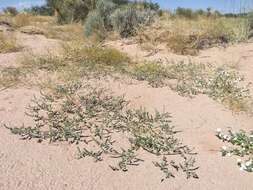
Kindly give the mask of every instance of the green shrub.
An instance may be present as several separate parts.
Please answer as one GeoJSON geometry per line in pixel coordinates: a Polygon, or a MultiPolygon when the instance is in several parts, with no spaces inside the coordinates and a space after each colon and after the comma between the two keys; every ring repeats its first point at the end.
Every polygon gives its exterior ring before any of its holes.
{"type": "Polygon", "coordinates": [[[99,0],[96,5],[96,11],[98,11],[98,14],[102,17],[104,24],[105,28],[108,30],[112,29],[112,27],[110,18],[111,12],[115,10],[116,6],[114,3],[109,0],[99,0]]]}
{"type": "Polygon", "coordinates": [[[92,35],[92,34],[96,34],[98,37],[103,38],[105,37],[106,31],[108,31],[112,30],[112,26],[111,22],[110,17],[111,12],[116,8],[116,5],[110,1],[108,0],[99,0],[96,5],[96,10],[93,11],[89,13],[85,23],[85,35],[88,37],[92,35]]]}
{"type": "Polygon", "coordinates": [[[112,25],[113,23],[113,29],[118,32],[122,37],[126,37],[134,35],[136,32],[136,28],[141,25],[145,25],[151,22],[154,17],[154,11],[148,10],[140,10],[133,7],[126,7],[128,8],[118,9],[111,15],[112,25]]]}
{"type": "Polygon", "coordinates": [[[47,6],[50,9],[54,10],[55,14],[56,12],[57,14],[58,23],[63,24],[67,23],[83,21],[86,17],[91,9],[91,6],[89,6],[91,2],[92,1],[73,0],[47,0],[47,6]]]}
{"type": "Polygon", "coordinates": [[[85,35],[85,36],[89,37],[93,35],[95,35],[100,39],[106,38],[105,37],[106,31],[102,17],[101,17],[97,11],[92,11],[94,12],[90,12],[86,20],[85,25],[84,31],[85,35]]]}

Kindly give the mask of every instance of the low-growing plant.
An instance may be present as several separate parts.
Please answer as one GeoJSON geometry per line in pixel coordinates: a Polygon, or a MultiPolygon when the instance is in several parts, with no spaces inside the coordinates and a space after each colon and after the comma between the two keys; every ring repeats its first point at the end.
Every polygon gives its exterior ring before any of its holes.
{"type": "Polygon", "coordinates": [[[104,89],[97,89],[87,84],[83,87],[81,83],[70,83],[72,84],[59,85],[54,94],[46,94],[42,93],[39,99],[35,98],[29,109],[28,115],[34,119],[35,125],[28,127],[22,126],[21,128],[5,126],[14,134],[21,135],[21,139],[36,139],[40,142],[44,141],[48,141],[52,143],[58,141],[66,141],[78,144],[78,158],[92,157],[95,162],[103,160],[105,156],[119,160],[116,166],[109,165],[115,171],[128,171],[130,166],[137,166],[144,161],[139,153],[141,149],[151,154],[154,154],[157,158],[164,157],[168,159],[170,155],[182,157],[185,161],[177,163],[173,161],[173,167],[177,167],[181,171],[186,173],[187,177],[196,177],[195,171],[198,169],[189,163],[195,153],[178,139],[176,137],[176,132],[171,124],[169,113],[161,113],[157,112],[153,115],[141,109],[137,110],[129,109],[124,98],[111,95],[110,92],[104,89]],[[124,148],[117,144],[117,134],[124,135],[129,148],[124,148]],[[188,174],[194,172],[194,176],[188,174]]]}
{"type": "Polygon", "coordinates": [[[240,170],[249,172],[253,172],[253,132],[248,133],[242,130],[238,131],[240,132],[235,132],[230,129],[227,133],[222,132],[221,129],[217,129],[217,131],[216,136],[221,140],[231,145],[230,147],[224,146],[222,146],[221,152],[223,157],[224,156],[237,156],[245,158],[244,160],[238,158],[237,160],[237,164],[240,168],[240,170]]]}
{"type": "Polygon", "coordinates": [[[176,91],[181,95],[185,95],[190,96],[200,94],[205,94],[209,96],[209,97],[222,103],[233,111],[238,112],[240,111],[251,112],[252,97],[251,99],[248,85],[243,85],[243,77],[237,72],[228,68],[224,67],[215,68],[208,65],[192,63],[187,63],[182,62],[178,63],[175,63],[164,65],[157,63],[148,63],[141,65],[135,65],[131,72],[131,75],[138,80],[148,81],[151,86],[156,87],[168,86],[172,89],[176,91]],[[170,82],[171,78],[174,82],[171,84],[170,82]]]}
{"type": "Polygon", "coordinates": [[[81,52],[85,58],[91,61],[93,61],[97,64],[101,64],[115,66],[115,67],[120,66],[118,67],[122,66],[130,61],[129,57],[125,54],[121,52],[116,49],[110,48],[103,48],[95,46],[91,47],[89,47],[85,49],[81,52]]]}
{"type": "Polygon", "coordinates": [[[166,67],[158,63],[146,63],[142,64],[139,64],[135,65],[133,71],[132,75],[138,80],[143,81],[148,81],[151,86],[155,87],[159,87],[164,86],[164,81],[166,78],[170,78],[170,76],[166,67]]]}
{"type": "Polygon", "coordinates": [[[215,72],[213,77],[209,79],[208,84],[208,89],[206,93],[211,97],[214,99],[217,99],[232,109],[236,111],[246,111],[250,109],[250,100],[251,98],[248,86],[242,86],[241,82],[245,79],[236,72],[232,71],[229,71],[223,68],[218,68],[215,72]]]}

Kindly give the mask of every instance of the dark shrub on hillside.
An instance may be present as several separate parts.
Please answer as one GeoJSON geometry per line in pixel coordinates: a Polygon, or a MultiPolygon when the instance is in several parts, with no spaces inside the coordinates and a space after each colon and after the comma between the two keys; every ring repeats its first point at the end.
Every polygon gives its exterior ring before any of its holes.
{"type": "Polygon", "coordinates": [[[25,11],[34,15],[50,16],[52,16],[54,13],[54,9],[51,9],[53,8],[46,5],[43,6],[34,6],[30,8],[26,9],[25,10],[25,11]]]}
{"type": "Polygon", "coordinates": [[[14,7],[7,7],[3,9],[3,12],[6,14],[10,14],[11,16],[15,16],[19,13],[17,9],[14,7]]]}
{"type": "Polygon", "coordinates": [[[178,7],[176,10],[176,15],[179,16],[187,18],[192,19],[195,15],[193,10],[189,8],[184,8],[178,7]]]}

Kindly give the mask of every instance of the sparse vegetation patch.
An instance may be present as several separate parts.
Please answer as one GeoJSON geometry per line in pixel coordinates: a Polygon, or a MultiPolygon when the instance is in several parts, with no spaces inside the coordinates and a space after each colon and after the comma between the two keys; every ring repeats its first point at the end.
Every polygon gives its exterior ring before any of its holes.
{"type": "Polygon", "coordinates": [[[244,158],[243,160],[239,158],[237,160],[237,164],[240,168],[241,171],[253,172],[253,133],[252,131],[248,133],[242,130],[238,131],[240,132],[235,132],[230,129],[227,133],[222,132],[221,129],[217,129],[217,133],[216,136],[221,140],[227,144],[232,145],[228,147],[226,146],[222,146],[221,152],[223,157],[224,156],[229,156],[227,157],[235,156],[244,158]]]}
{"type": "Polygon", "coordinates": [[[151,86],[155,87],[168,86],[172,89],[178,92],[182,95],[190,95],[205,94],[215,100],[219,101],[225,105],[232,110],[237,112],[240,111],[252,112],[251,108],[252,100],[249,90],[248,85],[243,85],[243,77],[239,75],[239,73],[235,71],[225,67],[214,68],[209,65],[206,65],[194,63],[186,63],[182,62],[180,63],[175,63],[164,65],[157,63],[148,63],[141,65],[136,65],[132,74],[138,80],[143,80],[148,81],[151,86]]]}

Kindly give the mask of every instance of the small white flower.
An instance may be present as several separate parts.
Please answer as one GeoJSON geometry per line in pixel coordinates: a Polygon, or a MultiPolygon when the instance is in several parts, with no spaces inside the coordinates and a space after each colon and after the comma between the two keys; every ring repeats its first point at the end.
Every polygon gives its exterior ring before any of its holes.
{"type": "Polygon", "coordinates": [[[231,140],[231,137],[228,136],[226,140],[229,141],[231,140]]]}
{"type": "Polygon", "coordinates": [[[241,159],[237,159],[237,163],[241,163],[243,161],[241,159]]]}
{"type": "Polygon", "coordinates": [[[216,132],[220,133],[222,131],[219,127],[218,129],[217,127],[216,132]]]}
{"type": "Polygon", "coordinates": [[[228,137],[229,136],[225,135],[222,137],[226,140],[228,137]]]}
{"type": "Polygon", "coordinates": [[[241,164],[240,170],[242,171],[246,169],[247,169],[245,165],[243,164],[241,164]]]}
{"type": "Polygon", "coordinates": [[[230,157],[232,156],[231,153],[228,153],[227,156],[230,157]]]}
{"type": "Polygon", "coordinates": [[[224,150],[227,150],[227,147],[226,146],[222,146],[223,151],[224,150]]]}
{"type": "Polygon", "coordinates": [[[251,159],[249,162],[248,160],[245,164],[248,168],[252,163],[251,159]]]}

